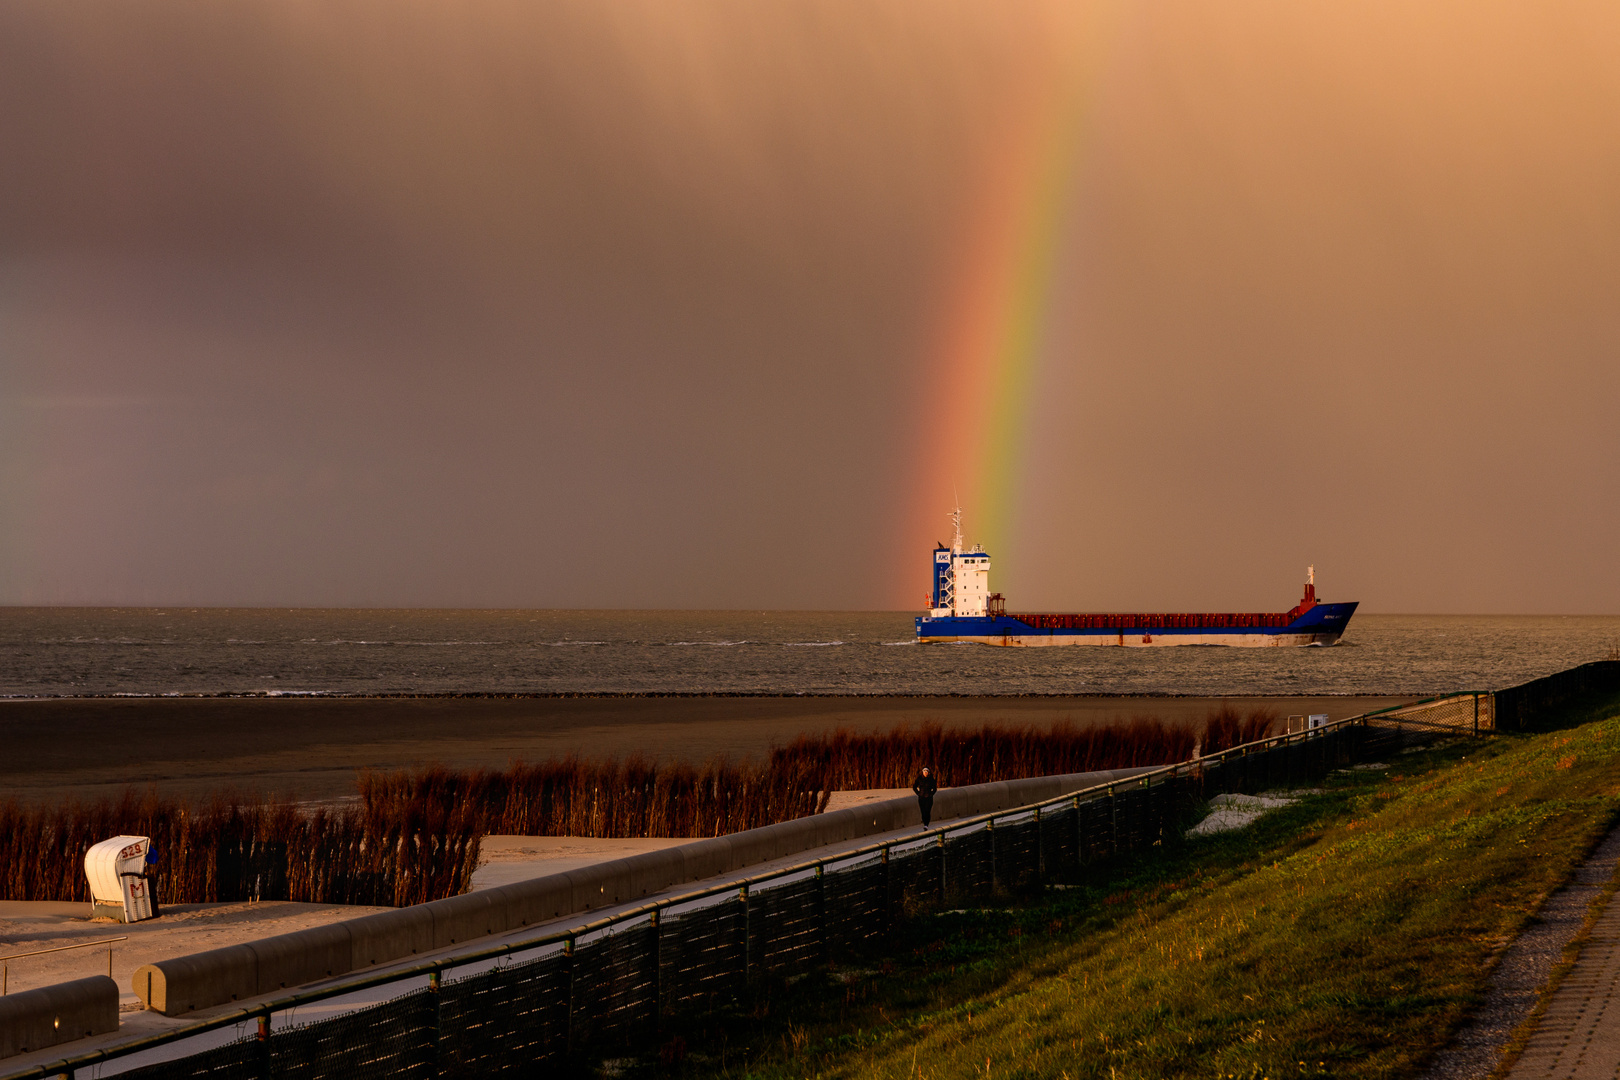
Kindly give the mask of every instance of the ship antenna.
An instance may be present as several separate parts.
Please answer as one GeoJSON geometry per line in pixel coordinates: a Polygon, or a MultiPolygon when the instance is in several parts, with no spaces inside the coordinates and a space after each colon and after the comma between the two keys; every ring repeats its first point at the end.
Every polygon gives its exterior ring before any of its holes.
{"type": "Polygon", "coordinates": [[[963,540],[961,528],[961,520],[962,510],[959,503],[950,515],[954,529],[954,534],[952,550],[954,554],[961,554],[963,550],[963,540]]]}

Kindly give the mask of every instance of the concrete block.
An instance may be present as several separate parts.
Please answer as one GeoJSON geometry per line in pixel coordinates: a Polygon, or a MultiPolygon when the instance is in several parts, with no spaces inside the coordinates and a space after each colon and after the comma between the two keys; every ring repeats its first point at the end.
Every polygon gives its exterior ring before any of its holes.
{"type": "Polygon", "coordinates": [[[621,894],[623,899],[631,900],[656,894],[685,881],[685,859],[677,847],[641,853],[623,860],[621,894]]]}
{"type": "Polygon", "coordinates": [[[683,861],[683,881],[689,883],[724,873],[730,869],[733,856],[729,837],[718,837],[696,841],[670,849],[680,853],[683,861]]]}
{"type": "Polygon", "coordinates": [[[920,826],[921,820],[919,809],[915,797],[903,797],[874,804],[868,809],[863,808],[863,812],[871,819],[871,827],[863,829],[858,835],[868,835],[875,832],[883,832],[920,826]]]}
{"type": "Polygon", "coordinates": [[[344,921],[262,939],[248,943],[257,958],[257,994],[269,994],[284,989],[347,973],[352,969],[353,947],[349,928],[344,921]]]}
{"type": "Polygon", "coordinates": [[[774,858],[772,854],[774,838],[766,831],[769,827],[748,830],[730,835],[731,870],[735,870],[774,858]]]}
{"type": "Polygon", "coordinates": [[[147,1009],[174,1016],[232,1001],[254,997],[258,993],[257,954],[248,945],[235,945],[163,960],[137,968],[132,979],[132,988],[147,1009]]]}
{"type": "Polygon", "coordinates": [[[807,819],[796,819],[768,826],[763,834],[768,841],[771,854],[767,858],[776,859],[797,854],[814,845],[814,831],[807,827],[807,819]]]}
{"type": "Polygon", "coordinates": [[[835,814],[826,814],[828,821],[820,827],[823,844],[845,844],[851,840],[857,840],[868,834],[860,823],[860,812],[853,810],[840,810],[835,814]]]}
{"type": "Polygon", "coordinates": [[[90,1036],[115,1031],[119,1027],[118,988],[114,980],[106,976],[95,976],[21,992],[0,996],[0,1058],[36,1051],[90,1036]]]}
{"type": "Polygon", "coordinates": [[[434,948],[433,915],[424,904],[356,918],[345,922],[351,941],[350,971],[430,951],[434,948]]]}
{"type": "Polygon", "coordinates": [[[771,838],[760,829],[752,829],[730,835],[731,870],[735,871],[770,858],[771,838]]]}
{"type": "Polygon", "coordinates": [[[508,907],[508,924],[513,928],[537,924],[570,914],[572,902],[572,885],[566,874],[554,874],[513,883],[495,890],[505,896],[508,907]]]}
{"type": "Polygon", "coordinates": [[[1055,777],[1041,777],[1016,780],[1008,782],[1009,807],[1039,802],[1056,797],[1063,792],[1061,780],[1055,777]]]}
{"type": "Polygon", "coordinates": [[[570,871],[565,874],[570,883],[572,900],[569,913],[589,911],[617,902],[620,890],[617,878],[622,860],[614,860],[570,871]]]}
{"type": "Polygon", "coordinates": [[[1006,808],[1011,804],[1007,782],[997,782],[958,788],[942,789],[936,796],[934,804],[934,818],[940,819],[975,816],[1006,808]]]}
{"type": "Polygon", "coordinates": [[[782,822],[771,827],[776,831],[774,838],[777,853],[776,858],[792,856],[808,850],[819,845],[819,827],[814,817],[805,817],[782,822]]]}
{"type": "Polygon", "coordinates": [[[821,831],[821,840],[823,844],[840,842],[859,836],[864,830],[860,829],[860,812],[851,808],[818,815],[821,831]]]}
{"type": "Polygon", "coordinates": [[[805,849],[818,848],[842,840],[838,833],[838,821],[829,820],[823,814],[800,819],[806,823],[805,849]]]}
{"type": "Polygon", "coordinates": [[[781,822],[767,827],[772,854],[769,858],[776,859],[798,854],[819,845],[819,831],[813,816],[781,822]]]}
{"type": "Polygon", "coordinates": [[[508,906],[498,902],[497,890],[479,890],[419,905],[429,910],[433,919],[433,944],[436,949],[485,937],[508,930],[508,906]]]}

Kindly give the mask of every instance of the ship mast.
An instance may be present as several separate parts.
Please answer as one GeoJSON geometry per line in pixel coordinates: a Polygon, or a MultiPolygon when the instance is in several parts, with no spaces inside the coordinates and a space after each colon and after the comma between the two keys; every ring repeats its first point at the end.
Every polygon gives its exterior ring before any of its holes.
{"type": "Polygon", "coordinates": [[[949,516],[953,524],[954,534],[952,549],[953,555],[960,555],[963,551],[963,539],[961,527],[962,508],[958,505],[949,516]]]}

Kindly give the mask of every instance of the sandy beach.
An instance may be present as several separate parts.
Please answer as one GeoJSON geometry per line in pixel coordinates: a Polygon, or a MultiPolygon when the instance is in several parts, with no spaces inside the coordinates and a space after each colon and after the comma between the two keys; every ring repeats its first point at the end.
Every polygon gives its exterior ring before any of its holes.
{"type": "MultiPolygon", "coordinates": [[[[690,838],[618,838],[488,835],[481,840],[479,866],[473,876],[471,889],[492,888],[544,874],[564,872],[605,860],[620,858],[690,842],[690,838]]],[[[910,789],[865,789],[854,791],[836,791],[831,793],[826,809],[830,812],[911,794],[910,789]]]]}
{"type": "Polygon", "coordinates": [[[515,759],[534,761],[571,753],[592,757],[635,754],[700,762],[713,756],[758,757],[799,735],[845,727],[863,732],[934,721],[958,728],[998,722],[1048,725],[1065,720],[1085,726],[1144,714],[1179,723],[1194,723],[1223,702],[1243,711],[1264,707],[1282,714],[1323,713],[1338,718],[1410,700],[1403,697],[808,697],[690,697],[374,698],[159,698],[25,699],[0,701],[0,790],[27,801],[115,796],[130,786],[189,797],[231,787],[317,801],[351,796],[356,771],[440,763],[455,767],[504,767],[515,759]]]}
{"type": "Polygon", "coordinates": [[[6,989],[11,993],[98,974],[111,974],[119,984],[123,1009],[138,1008],[130,976],[140,964],[326,924],[387,909],[381,908],[278,901],[167,905],[159,918],[128,925],[109,919],[90,919],[89,903],[46,901],[0,901],[0,955],[4,955],[6,989]]]}

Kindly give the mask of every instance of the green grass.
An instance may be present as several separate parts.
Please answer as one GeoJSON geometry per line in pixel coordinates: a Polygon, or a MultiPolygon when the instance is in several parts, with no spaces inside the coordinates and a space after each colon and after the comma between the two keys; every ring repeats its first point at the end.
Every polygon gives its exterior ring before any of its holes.
{"type": "Polygon", "coordinates": [[[808,974],[792,987],[768,987],[736,1013],[688,1021],[664,1049],[661,1067],[695,1075],[774,1077],[1166,1077],[1402,1076],[1415,1074],[1483,993],[1491,961],[1550,892],[1565,881],[1620,813],[1620,697],[1573,709],[1560,730],[1449,743],[1389,759],[1389,771],[1335,773],[1320,793],[1241,832],[1172,846],[1109,866],[1090,886],[1041,894],[978,911],[919,915],[894,934],[883,953],[847,970],[808,974]]]}

